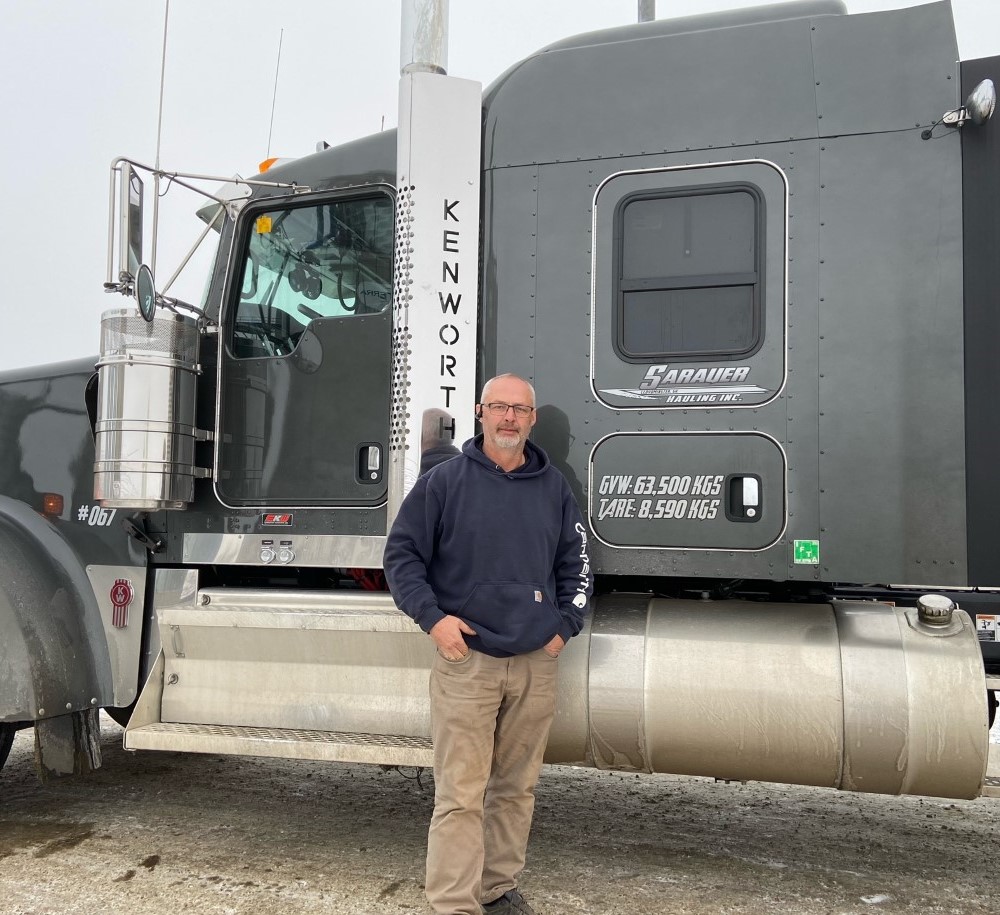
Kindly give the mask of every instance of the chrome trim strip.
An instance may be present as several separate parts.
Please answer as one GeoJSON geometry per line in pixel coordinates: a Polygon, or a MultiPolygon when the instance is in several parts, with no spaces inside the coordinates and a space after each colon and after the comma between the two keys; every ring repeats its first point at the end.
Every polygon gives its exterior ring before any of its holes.
{"type": "Polygon", "coordinates": [[[308,535],[276,529],[271,531],[249,534],[185,533],[183,539],[182,562],[192,564],[311,567],[326,568],[382,568],[382,558],[386,538],[382,536],[308,535]],[[260,557],[265,539],[274,545],[273,553],[280,554],[282,544],[291,552],[292,557],[283,563],[276,554],[269,563],[260,557]]]}

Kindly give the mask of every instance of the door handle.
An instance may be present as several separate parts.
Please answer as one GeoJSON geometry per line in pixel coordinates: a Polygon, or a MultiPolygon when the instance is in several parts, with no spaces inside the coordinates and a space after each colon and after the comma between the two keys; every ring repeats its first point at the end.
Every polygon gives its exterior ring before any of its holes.
{"type": "Polygon", "coordinates": [[[741,522],[755,522],[759,521],[763,513],[761,478],[755,474],[734,474],[727,477],[726,482],[726,516],[730,521],[741,522]]]}
{"type": "Polygon", "coordinates": [[[357,477],[360,483],[373,484],[381,482],[383,475],[382,446],[378,443],[362,443],[358,448],[357,477]]]}

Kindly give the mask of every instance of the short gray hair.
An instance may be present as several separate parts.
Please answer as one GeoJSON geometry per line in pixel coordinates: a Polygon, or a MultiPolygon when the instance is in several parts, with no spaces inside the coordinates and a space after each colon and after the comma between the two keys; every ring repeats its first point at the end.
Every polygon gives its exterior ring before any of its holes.
{"type": "Polygon", "coordinates": [[[503,379],[515,379],[525,383],[531,392],[532,406],[536,406],[536,397],[535,390],[532,384],[525,379],[513,373],[503,373],[490,378],[484,385],[480,397],[480,403],[484,403],[489,387],[496,381],[503,379]]]}

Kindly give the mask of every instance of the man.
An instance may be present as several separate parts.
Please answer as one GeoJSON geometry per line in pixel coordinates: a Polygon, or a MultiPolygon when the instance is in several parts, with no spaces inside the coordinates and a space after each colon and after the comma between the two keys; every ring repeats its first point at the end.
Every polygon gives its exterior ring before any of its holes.
{"type": "Polygon", "coordinates": [[[384,567],[395,602],[431,636],[437,648],[430,681],[435,777],[435,807],[428,835],[426,895],[438,915],[534,914],[516,887],[524,862],[534,803],[534,792],[555,707],[558,657],[568,639],[581,630],[592,587],[585,528],[567,482],[527,437],[536,419],[534,390],[526,381],[509,373],[487,381],[475,410],[483,433],[464,444],[461,456],[441,464],[420,477],[403,503],[387,540],[384,567]]]}

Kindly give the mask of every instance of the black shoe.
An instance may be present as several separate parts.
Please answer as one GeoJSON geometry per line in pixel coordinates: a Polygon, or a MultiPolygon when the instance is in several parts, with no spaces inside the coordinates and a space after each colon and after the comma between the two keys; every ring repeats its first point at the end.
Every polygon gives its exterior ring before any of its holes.
{"type": "Polygon", "coordinates": [[[534,910],[516,888],[506,892],[495,900],[482,905],[483,910],[486,915],[536,915],[534,910]]]}

